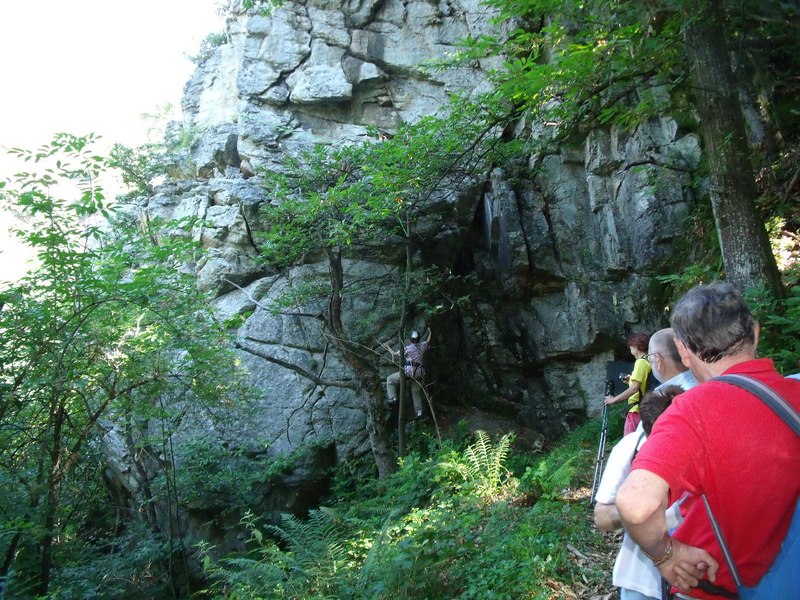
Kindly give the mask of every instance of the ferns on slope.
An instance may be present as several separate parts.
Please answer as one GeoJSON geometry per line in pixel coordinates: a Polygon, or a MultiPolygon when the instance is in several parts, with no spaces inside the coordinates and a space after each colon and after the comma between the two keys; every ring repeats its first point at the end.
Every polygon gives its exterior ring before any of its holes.
{"type": "Polygon", "coordinates": [[[509,433],[502,436],[496,444],[492,442],[491,438],[485,431],[476,431],[476,442],[468,447],[460,458],[442,463],[443,467],[452,469],[460,475],[469,488],[483,498],[488,500],[499,492],[508,479],[510,474],[504,463],[508,456],[513,439],[513,434],[509,433]]]}

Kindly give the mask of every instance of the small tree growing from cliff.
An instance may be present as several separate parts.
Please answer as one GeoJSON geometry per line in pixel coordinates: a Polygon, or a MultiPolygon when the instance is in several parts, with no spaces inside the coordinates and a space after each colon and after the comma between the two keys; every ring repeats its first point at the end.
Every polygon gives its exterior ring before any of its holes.
{"type": "MultiPolygon", "coordinates": [[[[376,133],[376,142],[339,147],[317,146],[311,153],[296,160],[287,160],[284,173],[267,173],[267,187],[275,196],[275,201],[263,209],[266,227],[261,248],[266,263],[281,268],[324,259],[328,268],[327,283],[275,309],[319,319],[323,337],[337,349],[355,377],[349,382],[328,381],[294,367],[295,371],[322,384],[349,387],[361,397],[366,411],[370,441],[380,477],[396,469],[384,424],[384,392],[379,371],[375,327],[388,319],[399,319],[398,334],[403,339],[406,325],[414,310],[422,310],[427,319],[447,305],[435,306],[435,284],[429,279],[449,274],[422,270],[411,258],[424,239],[418,224],[424,218],[435,218],[433,206],[469,183],[476,168],[487,163],[493,125],[477,112],[450,117],[452,122],[429,118],[411,126],[403,126],[393,135],[376,133]],[[347,259],[373,259],[376,255],[398,267],[370,280],[359,279],[347,269],[347,259]],[[366,294],[387,300],[366,322],[358,322],[355,314],[347,314],[348,303],[366,294]],[[457,119],[461,127],[451,126],[457,119]]],[[[276,362],[275,358],[261,353],[262,358],[276,362]]]]}
{"type": "Polygon", "coordinates": [[[28,585],[39,595],[47,595],[59,540],[66,541],[90,524],[79,490],[87,488],[86,477],[98,476],[89,457],[99,455],[103,419],[174,418],[181,416],[162,411],[160,401],[179,401],[184,412],[233,398],[237,388],[233,352],[192,280],[178,269],[188,245],[177,238],[156,245],[135,228],[108,230],[91,223],[94,216],[112,217],[97,181],[107,161],[91,152],[93,138],[61,134],[36,152],[14,151],[35,169],[0,185],[0,197],[5,209],[18,211],[28,225],[17,235],[37,252],[38,264],[26,277],[0,291],[0,479],[4,489],[14,493],[0,496],[0,549],[2,553],[1,581],[14,569],[18,588],[28,585]]]}

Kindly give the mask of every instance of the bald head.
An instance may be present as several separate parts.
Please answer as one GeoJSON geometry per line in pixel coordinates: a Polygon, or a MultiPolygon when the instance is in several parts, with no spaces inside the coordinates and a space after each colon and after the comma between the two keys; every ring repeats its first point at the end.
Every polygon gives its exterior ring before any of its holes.
{"type": "Polygon", "coordinates": [[[667,328],[656,331],[650,338],[648,349],[648,359],[655,377],[660,381],[664,382],[681,373],[685,372],[688,369],[684,366],[674,340],[674,332],[672,328],[667,328]]]}

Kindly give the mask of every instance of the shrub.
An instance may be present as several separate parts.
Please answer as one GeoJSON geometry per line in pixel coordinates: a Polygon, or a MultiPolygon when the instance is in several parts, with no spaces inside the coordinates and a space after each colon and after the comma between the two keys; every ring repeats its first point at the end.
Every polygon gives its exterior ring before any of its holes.
{"type": "Polygon", "coordinates": [[[208,60],[213,54],[216,49],[226,43],[227,43],[227,36],[225,32],[220,32],[216,33],[209,33],[201,43],[197,53],[193,55],[187,55],[188,60],[197,65],[201,64],[208,60]]]}
{"type": "Polygon", "coordinates": [[[777,299],[764,288],[752,290],[747,294],[747,300],[761,326],[761,332],[758,349],[761,356],[772,358],[780,372],[787,374],[794,373],[800,370],[800,285],[796,285],[787,290],[787,296],[783,299],[777,299]]]}
{"type": "Polygon", "coordinates": [[[480,600],[487,598],[552,598],[554,588],[579,579],[596,586],[608,576],[605,567],[589,568],[576,561],[572,547],[602,548],[604,541],[588,522],[588,507],[563,500],[559,486],[577,484],[587,475],[593,454],[586,449],[596,436],[597,424],[592,422],[569,436],[566,447],[538,460],[531,472],[553,491],[533,507],[519,505],[515,482],[503,465],[512,436],[507,434],[494,443],[485,433],[478,433],[475,443],[458,452],[445,441],[445,448],[427,457],[415,453],[402,460],[399,471],[381,480],[371,480],[355,485],[350,472],[341,475],[335,491],[346,491],[335,508],[312,511],[307,520],[286,516],[279,526],[255,527],[252,519],[245,524],[250,532],[251,551],[245,556],[229,557],[216,563],[207,558],[206,566],[213,579],[211,591],[221,598],[330,598],[367,599],[458,598],[480,600]]]}

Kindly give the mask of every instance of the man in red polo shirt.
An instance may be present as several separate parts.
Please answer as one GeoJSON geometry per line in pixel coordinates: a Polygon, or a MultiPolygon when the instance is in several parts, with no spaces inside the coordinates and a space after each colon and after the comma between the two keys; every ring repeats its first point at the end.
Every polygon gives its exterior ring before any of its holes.
{"type": "Polygon", "coordinates": [[[671,319],[678,349],[684,363],[701,384],[678,396],[659,420],[633,464],[631,473],[620,489],[615,501],[626,530],[658,567],[663,577],[687,597],[714,600],[722,590],[737,591],[724,560],[700,497],[705,494],[723,532],[744,585],[754,586],[769,568],[788,529],[800,491],[800,439],[763,401],[739,387],[709,379],[726,373],[747,375],[771,387],[796,409],[800,409],[800,381],[780,376],[770,359],[756,359],[759,328],[741,295],[731,285],[720,282],[691,289],[676,305],[671,319]],[[671,538],[666,532],[664,510],[687,491],[693,495],[683,523],[671,538]]]}

